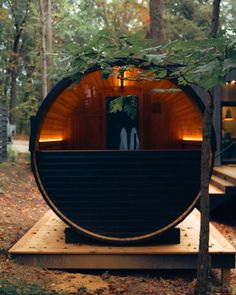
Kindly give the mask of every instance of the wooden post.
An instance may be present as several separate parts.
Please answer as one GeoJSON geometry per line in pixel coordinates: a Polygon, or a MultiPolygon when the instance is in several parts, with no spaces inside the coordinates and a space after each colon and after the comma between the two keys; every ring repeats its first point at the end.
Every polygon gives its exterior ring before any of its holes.
{"type": "Polygon", "coordinates": [[[1,163],[7,159],[7,115],[6,106],[4,102],[2,102],[2,104],[0,106],[0,163],[1,163]]]}
{"type": "Polygon", "coordinates": [[[226,268],[228,269],[222,269],[221,272],[221,284],[223,288],[226,288],[230,286],[230,269],[226,268]]]}

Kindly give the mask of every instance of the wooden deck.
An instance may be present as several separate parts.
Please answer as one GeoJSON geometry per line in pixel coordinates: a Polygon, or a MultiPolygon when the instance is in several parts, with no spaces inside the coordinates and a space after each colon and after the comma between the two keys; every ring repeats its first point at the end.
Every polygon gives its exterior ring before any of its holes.
{"type": "MultiPolygon", "coordinates": [[[[169,245],[157,245],[153,242],[145,246],[106,246],[93,243],[85,244],[81,243],[73,244],[65,244],[64,239],[64,233],[65,225],[52,211],[48,211],[9,251],[13,258],[20,262],[25,264],[39,266],[52,269],[196,269],[197,264],[198,244],[200,221],[200,213],[196,208],[179,226],[181,233],[181,243],[169,245]]],[[[218,268],[222,269],[223,284],[228,284],[230,269],[235,267],[235,256],[236,250],[220,233],[212,224],[210,227],[210,242],[209,247],[212,263],[212,268],[218,268]]]]}
{"type": "Polygon", "coordinates": [[[236,192],[236,165],[231,164],[233,165],[225,165],[214,167],[210,185],[209,189],[210,199],[210,209],[212,213],[217,212],[221,212],[222,208],[226,205],[227,206],[229,206],[235,202],[236,192]]]}
{"type": "Polygon", "coordinates": [[[223,178],[229,181],[232,181],[236,186],[236,164],[227,164],[229,165],[224,165],[216,167],[214,167],[214,171],[216,172],[216,175],[220,175],[224,177],[223,178]]]}

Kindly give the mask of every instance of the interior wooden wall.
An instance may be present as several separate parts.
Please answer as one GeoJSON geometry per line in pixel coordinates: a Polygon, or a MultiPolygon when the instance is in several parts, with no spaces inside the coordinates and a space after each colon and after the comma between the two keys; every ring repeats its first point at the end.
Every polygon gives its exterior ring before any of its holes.
{"type": "MultiPolygon", "coordinates": [[[[71,88],[65,89],[53,102],[43,120],[39,137],[39,149],[78,149],[82,150],[91,149],[105,149],[105,96],[135,94],[140,97],[141,124],[140,128],[141,148],[146,149],[154,149],[181,148],[188,147],[187,142],[196,140],[200,142],[201,137],[202,119],[202,115],[190,97],[184,91],[174,92],[156,92],[151,90],[156,89],[167,89],[178,88],[174,83],[168,80],[156,81],[123,81],[123,88],[116,75],[106,80],[101,79],[100,71],[96,71],[86,75],[78,84],[71,88]]],[[[126,72],[125,78],[132,75],[134,76],[141,70],[137,69],[133,72],[126,72]]]]}

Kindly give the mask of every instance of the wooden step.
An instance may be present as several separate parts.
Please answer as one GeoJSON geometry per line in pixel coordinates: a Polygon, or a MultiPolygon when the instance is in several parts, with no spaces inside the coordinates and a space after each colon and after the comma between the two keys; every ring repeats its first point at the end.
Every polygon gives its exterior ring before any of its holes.
{"type": "Polygon", "coordinates": [[[212,184],[219,189],[224,191],[225,192],[228,187],[234,187],[234,184],[217,176],[216,175],[212,175],[211,180],[211,184],[212,184]]]}
{"type": "Polygon", "coordinates": [[[209,194],[212,195],[223,195],[225,194],[224,190],[220,189],[214,185],[210,183],[209,188],[209,194]]]}
{"type": "Polygon", "coordinates": [[[226,165],[224,166],[214,167],[213,174],[223,179],[232,183],[236,186],[236,166],[232,166],[226,165]]]}
{"type": "Polygon", "coordinates": [[[210,183],[209,188],[209,194],[210,210],[211,212],[215,210],[217,208],[222,204],[224,203],[227,197],[224,190],[220,189],[214,185],[210,183]]]}

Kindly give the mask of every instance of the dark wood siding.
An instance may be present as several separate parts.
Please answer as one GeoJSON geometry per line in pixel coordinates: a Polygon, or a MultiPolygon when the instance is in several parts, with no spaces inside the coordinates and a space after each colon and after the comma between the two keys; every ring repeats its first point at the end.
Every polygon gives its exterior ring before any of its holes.
{"type": "Polygon", "coordinates": [[[54,151],[46,151],[36,152],[37,169],[43,186],[50,199],[61,214],[81,228],[96,234],[105,236],[109,238],[131,238],[151,233],[161,229],[178,219],[193,203],[199,191],[200,185],[200,151],[169,150],[169,151],[54,151]]]}

